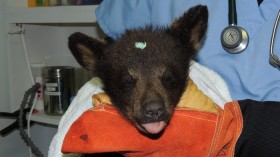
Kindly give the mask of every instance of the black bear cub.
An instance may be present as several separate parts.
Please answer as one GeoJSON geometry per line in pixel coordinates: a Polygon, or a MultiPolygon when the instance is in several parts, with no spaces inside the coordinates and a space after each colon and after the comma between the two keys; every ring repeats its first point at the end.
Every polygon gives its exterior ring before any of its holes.
{"type": "Polygon", "coordinates": [[[99,77],[104,85],[104,90],[109,96],[113,104],[118,110],[120,114],[133,124],[143,133],[147,135],[155,135],[161,133],[168,124],[175,108],[182,94],[187,87],[188,71],[191,59],[195,56],[200,46],[200,42],[206,32],[208,17],[208,11],[206,6],[199,5],[190,9],[182,16],[173,22],[171,26],[165,28],[152,26],[152,25],[141,28],[126,31],[120,38],[112,42],[101,41],[80,33],[74,33],[69,38],[69,47],[79,64],[99,77]]]}

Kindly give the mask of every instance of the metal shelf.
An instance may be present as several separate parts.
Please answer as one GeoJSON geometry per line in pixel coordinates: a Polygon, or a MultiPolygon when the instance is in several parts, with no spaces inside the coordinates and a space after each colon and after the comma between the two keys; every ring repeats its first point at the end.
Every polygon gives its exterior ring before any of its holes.
{"type": "Polygon", "coordinates": [[[36,113],[33,113],[30,119],[33,121],[38,122],[44,123],[47,124],[58,125],[60,120],[62,116],[52,116],[45,114],[46,113],[42,110],[38,110],[40,111],[36,113]]]}
{"type": "Polygon", "coordinates": [[[46,23],[50,24],[51,23],[94,23],[96,22],[95,9],[96,9],[98,5],[88,5],[86,6],[64,6],[42,7],[29,8],[25,7],[8,7],[7,12],[7,22],[10,23],[46,23]]]}

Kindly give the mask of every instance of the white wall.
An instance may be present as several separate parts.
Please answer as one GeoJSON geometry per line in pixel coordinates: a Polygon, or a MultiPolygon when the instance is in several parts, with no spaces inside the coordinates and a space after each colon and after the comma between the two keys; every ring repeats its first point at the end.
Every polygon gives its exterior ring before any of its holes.
{"type": "MultiPolygon", "coordinates": [[[[9,112],[10,111],[9,92],[8,68],[7,56],[6,45],[6,39],[7,35],[5,32],[6,26],[4,21],[5,19],[5,9],[4,0],[0,0],[0,112],[8,111],[9,112]]],[[[5,155],[10,154],[13,152],[22,152],[23,149],[22,144],[19,144],[20,138],[18,138],[18,134],[14,134],[6,138],[0,137],[0,156],[7,156],[5,155]],[[17,148],[18,143],[20,146],[20,148],[15,150],[14,148],[17,148]],[[15,142],[10,142],[13,141],[15,142]],[[11,153],[6,153],[9,152],[11,153]]],[[[13,122],[12,120],[8,120],[0,118],[0,128],[1,130],[8,125],[13,122]]]]}
{"type": "Polygon", "coordinates": [[[8,111],[10,110],[9,103],[10,105],[9,98],[9,89],[8,70],[7,53],[6,48],[6,41],[7,35],[5,32],[6,26],[4,21],[5,19],[5,13],[4,0],[0,0],[0,111],[8,111]]]}
{"type": "MultiPolygon", "coordinates": [[[[0,0],[0,112],[10,112],[10,88],[9,83],[10,85],[9,76],[8,65],[7,44],[6,40],[7,42],[8,35],[6,30],[7,26],[5,22],[5,2],[4,0],[0,0]]],[[[23,157],[27,157],[29,156],[28,151],[28,149],[26,145],[21,138],[18,131],[15,131],[9,135],[5,137],[0,137],[0,156],[19,157],[19,156],[23,157]]],[[[0,117],[0,130],[1,130],[13,122],[15,120],[9,120],[2,117],[0,117]]],[[[32,127],[32,131],[37,128],[43,126],[38,126],[33,129],[32,127]]],[[[46,150],[44,153],[46,154],[46,150]]]]}
{"type": "MultiPolygon", "coordinates": [[[[7,49],[8,45],[7,40],[8,39],[7,28],[8,27],[5,22],[5,0],[0,0],[0,112],[11,112],[10,97],[12,100],[13,96],[10,92],[10,80],[9,76],[10,76],[9,68],[9,64],[7,49]]],[[[7,136],[3,137],[0,136],[0,156],[3,157],[7,156],[10,157],[29,157],[29,153],[28,148],[20,136],[18,129],[7,136]]],[[[51,140],[57,129],[53,127],[48,127],[41,125],[36,124],[31,128],[31,132],[32,138],[34,142],[39,148],[46,157],[47,155],[48,147],[51,140]]],[[[15,121],[15,119],[7,119],[3,117],[0,117],[0,130],[6,127],[15,121]]],[[[20,95],[23,96],[22,92],[20,95]]]]}
{"type": "MultiPolygon", "coordinates": [[[[31,82],[24,54],[22,41],[20,35],[8,35],[8,31],[15,29],[15,24],[8,24],[5,19],[5,6],[9,5],[12,6],[26,6],[27,0],[0,0],[0,112],[13,112],[19,108],[24,92],[31,87],[31,82]]],[[[71,65],[79,68],[79,66],[70,53],[67,46],[67,38],[72,33],[78,31],[97,37],[102,37],[103,35],[95,25],[81,24],[83,25],[75,24],[54,24],[48,25],[24,24],[23,26],[26,31],[24,37],[30,62],[44,62],[48,65],[71,65]]],[[[4,156],[13,157],[29,157],[28,148],[20,136],[18,130],[17,130],[5,137],[0,137],[0,157],[4,156]]],[[[35,144],[43,152],[44,156],[47,156],[48,147],[53,137],[57,130],[56,127],[46,126],[38,123],[31,127],[31,137],[35,144]]],[[[10,120],[0,117],[0,130],[12,123],[14,119],[10,120]]],[[[78,82],[85,82],[86,78],[78,78],[78,82]]],[[[86,73],[82,72],[86,77],[88,77],[86,73]]]]}

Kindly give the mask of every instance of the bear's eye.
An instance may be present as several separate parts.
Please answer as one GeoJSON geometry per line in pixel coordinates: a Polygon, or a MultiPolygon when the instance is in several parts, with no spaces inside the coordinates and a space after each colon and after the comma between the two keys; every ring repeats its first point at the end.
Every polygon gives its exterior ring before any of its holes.
{"type": "Polygon", "coordinates": [[[168,88],[172,86],[176,81],[176,79],[174,75],[170,74],[163,76],[161,80],[164,86],[168,87],[168,88]]]}
{"type": "Polygon", "coordinates": [[[127,89],[132,88],[135,86],[136,80],[134,79],[133,78],[131,75],[126,75],[122,77],[121,83],[123,87],[127,89]]]}

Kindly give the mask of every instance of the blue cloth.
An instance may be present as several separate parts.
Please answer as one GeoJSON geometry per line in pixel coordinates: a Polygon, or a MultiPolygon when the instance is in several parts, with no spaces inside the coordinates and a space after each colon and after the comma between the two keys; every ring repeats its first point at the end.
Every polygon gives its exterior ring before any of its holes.
{"type": "MultiPolygon", "coordinates": [[[[269,47],[272,30],[278,10],[280,9],[280,0],[264,0],[259,7],[256,0],[240,0],[236,1],[238,18],[238,25],[246,29],[250,37],[249,44],[246,50],[239,54],[228,54],[222,47],[220,41],[220,35],[222,31],[228,24],[228,0],[217,0],[213,1],[205,0],[116,0],[104,0],[96,10],[96,14],[98,22],[105,33],[113,38],[118,38],[126,29],[139,27],[151,24],[161,26],[169,26],[176,18],[180,16],[191,7],[198,4],[208,5],[209,17],[208,29],[205,41],[196,59],[199,63],[212,69],[221,75],[227,83],[233,99],[237,100],[246,99],[252,99],[260,101],[280,101],[280,71],[272,67],[269,63],[269,47]]],[[[279,26],[275,44],[275,53],[280,57],[280,28],[279,26]]]]}

